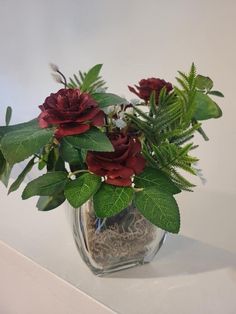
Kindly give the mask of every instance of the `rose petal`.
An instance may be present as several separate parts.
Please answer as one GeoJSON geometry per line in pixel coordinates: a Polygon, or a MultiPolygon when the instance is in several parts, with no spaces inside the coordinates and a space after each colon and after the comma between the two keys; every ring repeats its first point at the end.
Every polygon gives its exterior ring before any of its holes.
{"type": "Polygon", "coordinates": [[[44,118],[46,114],[47,113],[43,112],[39,115],[38,120],[40,128],[47,128],[49,125],[48,124],[44,119],[44,118]]]}
{"type": "Polygon", "coordinates": [[[141,144],[139,140],[134,138],[133,137],[132,144],[130,150],[130,156],[134,155],[132,156],[134,156],[141,151],[141,144]]]}
{"type": "Polygon", "coordinates": [[[128,178],[132,176],[134,173],[134,172],[131,168],[123,167],[123,168],[116,170],[110,171],[109,174],[109,178],[113,179],[114,178],[120,177],[124,178],[128,178]]]}
{"type": "Polygon", "coordinates": [[[144,169],[146,162],[144,158],[140,155],[138,156],[129,158],[126,162],[126,166],[133,169],[135,173],[136,174],[137,174],[141,173],[144,169]]]}
{"type": "Polygon", "coordinates": [[[92,121],[97,114],[101,111],[102,115],[104,113],[98,108],[92,108],[87,110],[85,110],[87,111],[81,114],[76,118],[76,122],[92,121]]]}
{"type": "Polygon", "coordinates": [[[56,131],[55,136],[58,138],[64,137],[65,136],[74,135],[83,133],[90,129],[90,126],[87,124],[79,124],[78,126],[74,127],[71,128],[69,124],[67,125],[69,126],[63,125],[64,126],[59,126],[57,130],[56,131]]]}
{"type": "Polygon", "coordinates": [[[91,124],[95,126],[100,126],[104,125],[104,112],[100,110],[98,111],[100,112],[96,113],[96,116],[92,119],[91,124]]]}
{"type": "Polygon", "coordinates": [[[100,176],[105,176],[107,174],[107,170],[106,170],[102,168],[100,163],[98,162],[96,158],[92,152],[88,152],[86,158],[86,162],[88,166],[88,170],[100,176]]]}
{"type": "Polygon", "coordinates": [[[135,90],[136,89],[130,86],[128,86],[128,88],[130,91],[131,92],[135,94],[139,97],[140,97],[140,94],[135,90]]]}
{"type": "Polygon", "coordinates": [[[132,184],[132,182],[130,178],[118,178],[112,179],[108,177],[105,180],[106,183],[109,184],[117,186],[131,186],[132,184]]]}

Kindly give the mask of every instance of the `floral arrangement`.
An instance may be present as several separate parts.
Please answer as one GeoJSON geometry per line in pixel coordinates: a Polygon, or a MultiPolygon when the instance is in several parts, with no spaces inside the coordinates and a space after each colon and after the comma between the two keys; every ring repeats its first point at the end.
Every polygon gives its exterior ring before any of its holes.
{"type": "Polygon", "coordinates": [[[178,233],[180,226],[180,214],[174,195],[184,190],[191,191],[194,185],[184,177],[183,171],[197,176],[195,164],[198,159],[190,154],[198,147],[192,142],[195,132],[198,132],[207,140],[200,121],[220,117],[222,112],[211,96],[224,97],[222,93],[213,89],[213,82],[209,77],[198,75],[193,63],[188,74],[178,72],[177,86],[158,78],[142,79],[136,87],[128,86],[129,90],[139,98],[131,101],[108,92],[100,73],[102,65],[98,64],[85,73],[80,72],[67,80],[64,75],[56,65],[52,65],[54,79],[63,85],[63,88],[47,97],[39,108],[41,112],[37,118],[28,122],[9,126],[12,110],[8,107],[6,113],[6,126],[0,126],[0,179],[7,186],[12,167],[17,163],[27,160],[25,167],[16,180],[10,186],[9,193],[16,191],[33,167],[37,166],[44,174],[28,183],[22,194],[22,200],[38,195],[37,208],[42,211],[52,210],[60,205],[66,200],[76,209],[92,198],[96,216],[102,218],[116,215],[133,202],[142,215],[153,224],[172,233],[178,233]]]}

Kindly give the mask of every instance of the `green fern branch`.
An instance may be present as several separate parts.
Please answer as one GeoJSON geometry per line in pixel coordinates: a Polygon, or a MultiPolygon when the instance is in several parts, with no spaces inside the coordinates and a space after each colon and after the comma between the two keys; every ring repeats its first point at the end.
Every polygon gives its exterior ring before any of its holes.
{"type": "Polygon", "coordinates": [[[147,159],[151,166],[159,169],[166,173],[175,184],[180,188],[184,190],[190,190],[191,187],[194,187],[194,185],[182,176],[178,171],[178,169],[183,170],[191,174],[196,175],[196,171],[192,166],[198,159],[189,155],[189,152],[194,144],[188,144],[183,147],[177,145],[172,143],[165,143],[158,147],[153,145],[149,151],[145,145],[144,151],[144,155],[147,159]],[[150,150],[154,152],[154,154],[149,154],[150,150]]]}

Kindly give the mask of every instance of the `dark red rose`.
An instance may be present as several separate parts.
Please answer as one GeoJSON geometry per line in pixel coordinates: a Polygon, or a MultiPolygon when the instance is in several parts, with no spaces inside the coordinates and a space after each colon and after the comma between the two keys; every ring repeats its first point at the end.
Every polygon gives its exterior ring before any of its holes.
{"type": "Polygon", "coordinates": [[[156,102],[158,102],[159,95],[162,88],[165,87],[166,87],[167,92],[170,92],[173,88],[171,83],[167,82],[164,80],[157,78],[150,78],[146,79],[142,79],[139,83],[139,86],[135,85],[136,89],[134,87],[128,86],[129,90],[135,94],[146,102],[150,99],[151,93],[154,91],[156,91],[156,102]]]}
{"type": "Polygon", "coordinates": [[[42,111],[38,118],[39,124],[41,128],[45,128],[51,126],[56,126],[57,128],[55,135],[58,138],[69,135],[80,134],[85,132],[89,130],[93,126],[102,126],[104,123],[104,115],[103,111],[99,108],[97,103],[92,98],[89,94],[83,93],[78,89],[60,89],[57,93],[53,93],[45,99],[45,102],[41,105],[39,107],[42,111]]]}
{"type": "Polygon", "coordinates": [[[131,186],[132,182],[131,178],[134,174],[138,174],[142,172],[145,166],[145,160],[141,154],[141,145],[140,141],[136,138],[126,134],[120,133],[113,133],[108,136],[114,148],[114,152],[87,152],[86,162],[90,171],[100,176],[105,176],[105,182],[112,185],[121,186],[131,186]]]}

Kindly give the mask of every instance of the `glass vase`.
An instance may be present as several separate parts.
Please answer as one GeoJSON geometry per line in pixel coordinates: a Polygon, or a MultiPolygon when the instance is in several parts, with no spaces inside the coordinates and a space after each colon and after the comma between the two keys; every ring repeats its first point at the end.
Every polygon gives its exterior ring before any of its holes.
{"type": "Polygon", "coordinates": [[[164,242],[166,232],[156,227],[143,217],[133,204],[129,206],[116,215],[110,218],[97,218],[95,214],[92,200],[90,200],[78,209],[71,208],[73,231],[74,239],[79,252],[84,261],[94,274],[99,275],[103,275],[150,262],[154,257],[164,242]]]}

